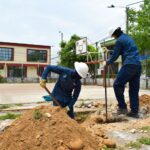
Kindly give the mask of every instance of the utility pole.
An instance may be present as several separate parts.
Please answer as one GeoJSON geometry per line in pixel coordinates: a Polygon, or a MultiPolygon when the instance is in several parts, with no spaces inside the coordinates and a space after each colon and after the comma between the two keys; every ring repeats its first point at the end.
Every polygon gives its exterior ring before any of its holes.
{"type": "Polygon", "coordinates": [[[59,32],[61,36],[61,42],[63,42],[63,33],[64,32],[60,31],[59,32]]]}
{"type": "Polygon", "coordinates": [[[126,7],[126,33],[128,34],[129,23],[128,18],[129,20],[129,7],[126,7]]]}

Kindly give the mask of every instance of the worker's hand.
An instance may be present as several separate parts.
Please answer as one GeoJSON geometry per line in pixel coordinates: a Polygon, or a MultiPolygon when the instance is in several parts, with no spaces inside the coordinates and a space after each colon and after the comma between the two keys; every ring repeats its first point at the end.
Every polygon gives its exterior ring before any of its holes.
{"type": "Polygon", "coordinates": [[[105,47],[102,48],[103,52],[103,53],[107,53],[108,51],[109,50],[105,47]]]}
{"type": "Polygon", "coordinates": [[[106,66],[106,61],[104,61],[102,62],[103,66],[106,66]]]}
{"type": "Polygon", "coordinates": [[[40,81],[40,85],[42,88],[46,87],[46,80],[45,79],[41,79],[40,81]]]}

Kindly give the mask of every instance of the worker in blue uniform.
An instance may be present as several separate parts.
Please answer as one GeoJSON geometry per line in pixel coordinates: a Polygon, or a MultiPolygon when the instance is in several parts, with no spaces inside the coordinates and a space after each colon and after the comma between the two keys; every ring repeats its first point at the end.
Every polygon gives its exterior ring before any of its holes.
{"type": "Polygon", "coordinates": [[[116,44],[115,44],[113,53],[110,57],[105,63],[104,61],[104,65],[109,65],[116,61],[119,56],[123,57],[122,58],[122,66],[115,80],[114,85],[113,85],[116,98],[118,102],[118,107],[117,114],[125,114],[130,117],[138,118],[139,116],[138,111],[139,113],[139,93],[140,81],[141,69],[141,65],[139,57],[138,49],[133,39],[122,31],[120,27],[116,26],[115,26],[110,29],[109,34],[110,36],[115,38],[116,40],[116,44]],[[127,83],[129,83],[129,93],[130,107],[131,111],[128,112],[127,107],[127,103],[126,105],[124,95],[125,85],[127,83]]]}
{"type": "MultiPolygon", "coordinates": [[[[67,107],[69,108],[68,115],[72,118],[74,118],[74,105],[76,102],[80,93],[81,89],[81,83],[80,79],[82,78],[86,78],[88,73],[89,68],[88,68],[87,64],[86,64],[82,62],[75,62],[74,65],[75,69],[71,69],[66,67],[52,65],[48,65],[44,71],[42,75],[42,77],[40,81],[40,85],[44,88],[46,85],[46,81],[48,74],[50,74],[52,72],[60,75],[59,76],[59,77],[52,92],[52,94],[57,100],[61,106],[62,108],[67,107]]],[[[53,106],[57,106],[57,104],[53,102],[53,106]]]]}

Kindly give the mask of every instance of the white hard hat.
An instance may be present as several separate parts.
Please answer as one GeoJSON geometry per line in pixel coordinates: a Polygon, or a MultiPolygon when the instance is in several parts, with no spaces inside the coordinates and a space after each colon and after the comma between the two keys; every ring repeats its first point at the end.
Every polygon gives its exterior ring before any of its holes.
{"type": "Polygon", "coordinates": [[[112,36],[116,29],[121,28],[117,25],[115,25],[109,28],[109,36],[111,37],[112,36]]]}
{"type": "Polygon", "coordinates": [[[83,78],[86,78],[89,70],[89,68],[87,64],[82,62],[76,62],[74,63],[75,69],[79,75],[83,78]]]}

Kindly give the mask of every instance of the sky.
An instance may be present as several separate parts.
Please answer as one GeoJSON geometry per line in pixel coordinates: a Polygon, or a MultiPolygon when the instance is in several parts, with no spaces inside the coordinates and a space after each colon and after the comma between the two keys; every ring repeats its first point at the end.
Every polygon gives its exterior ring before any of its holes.
{"type": "MultiPolygon", "coordinates": [[[[52,58],[57,57],[60,50],[59,44],[61,40],[61,35],[59,32],[60,30],[63,34],[64,41],[68,41],[73,34],[77,34],[79,36],[88,38],[88,42],[89,44],[93,43],[102,39],[108,35],[108,29],[113,25],[119,25],[124,28],[125,26],[125,8],[108,8],[106,7],[112,4],[116,6],[126,6],[127,4],[134,3],[140,0],[0,0],[0,41],[7,42],[12,42],[34,44],[48,45],[52,46],[52,58]]],[[[52,59],[52,63],[55,64],[58,59],[52,59]]],[[[133,6],[138,7],[139,3],[133,6]]]]}

